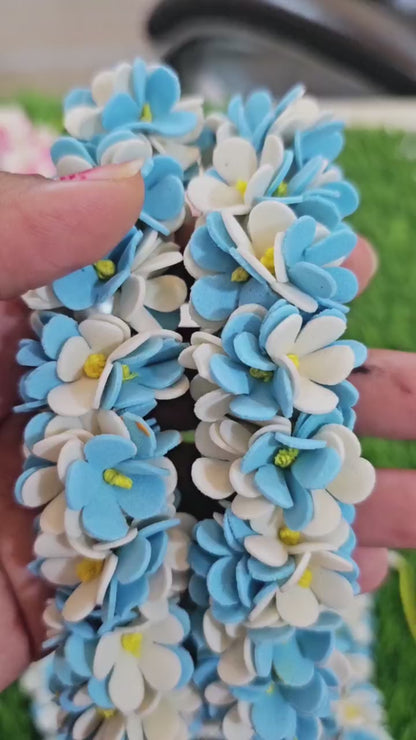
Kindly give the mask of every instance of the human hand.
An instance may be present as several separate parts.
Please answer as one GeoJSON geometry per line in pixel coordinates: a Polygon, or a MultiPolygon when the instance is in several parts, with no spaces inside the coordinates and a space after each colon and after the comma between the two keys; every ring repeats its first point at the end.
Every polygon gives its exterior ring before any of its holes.
{"type": "MultiPolygon", "coordinates": [[[[26,565],[32,558],[33,515],[14,503],[12,491],[21,466],[20,448],[23,428],[28,419],[11,414],[16,394],[17,369],[15,359],[17,341],[28,333],[27,310],[15,297],[30,288],[49,283],[56,278],[100,257],[112,248],[130,228],[141,209],[143,190],[141,177],[99,180],[104,171],[96,170],[95,179],[59,183],[37,178],[0,174],[0,220],[2,235],[0,247],[0,344],[2,355],[0,384],[0,690],[17,677],[32,658],[36,657],[42,638],[41,616],[46,592],[44,584],[30,575],[26,565]]],[[[387,572],[387,547],[412,546],[416,540],[416,525],[411,525],[412,485],[416,471],[379,471],[376,491],[371,500],[360,507],[357,520],[359,543],[356,553],[362,572],[361,582],[365,591],[377,587],[387,572]],[[395,488],[394,503],[389,491],[395,488]]],[[[359,409],[359,429],[361,433],[400,438],[410,438],[412,410],[416,405],[416,381],[412,381],[412,370],[416,370],[416,356],[403,353],[373,350],[363,371],[352,378],[362,393],[359,409]]],[[[361,238],[349,262],[359,279],[361,289],[365,288],[377,268],[373,249],[361,238]]]]}
{"type": "Polygon", "coordinates": [[[140,175],[132,176],[138,165],[132,163],[123,169],[115,165],[94,170],[94,175],[67,181],[53,181],[34,176],[30,177],[0,173],[0,350],[1,354],[0,381],[0,691],[14,680],[38,653],[43,637],[41,617],[47,592],[40,579],[33,578],[27,568],[32,556],[33,532],[33,514],[14,503],[13,496],[14,483],[21,470],[21,448],[23,428],[27,422],[27,415],[14,415],[11,408],[16,401],[16,382],[19,372],[15,359],[17,341],[28,334],[28,311],[17,297],[26,290],[46,284],[68,272],[95,261],[113,248],[137,220],[143,201],[143,182],[140,175]]]}

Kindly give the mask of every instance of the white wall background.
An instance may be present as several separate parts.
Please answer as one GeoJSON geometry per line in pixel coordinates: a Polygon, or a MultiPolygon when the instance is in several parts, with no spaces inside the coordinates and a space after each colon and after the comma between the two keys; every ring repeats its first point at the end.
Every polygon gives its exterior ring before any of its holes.
{"type": "Polygon", "coordinates": [[[145,20],[158,0],[0,0],[0,97],[22,89],[35,89],[48,92],[62,93],[74,85],[88,83],[93,72],[124,59],[129,59],[139,54],[147,58],[152,58],[152,51],[145,34],[145,20]]]}

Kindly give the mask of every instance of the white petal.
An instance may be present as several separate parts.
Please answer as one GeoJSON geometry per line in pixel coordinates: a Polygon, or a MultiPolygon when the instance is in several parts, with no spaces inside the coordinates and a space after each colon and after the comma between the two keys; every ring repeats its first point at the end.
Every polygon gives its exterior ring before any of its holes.
{"type": "Polygon", "coordinates": [[[173,615],[169,613],[166,617],[151,625],[146,632],[154,642],[159,642],[165,644],[176,645],[180,643],[184,636],[184,632],[181,622],[173,615]]]}
{"type": "Polygon", "coordinates": [[[122,649],[119,654],[111,675],[108,687],[108,691],[111,699],[116,707],[121,711],[126,714],[138,708],[143,700],[144,692],[144,683],[141,671],[134,657],[122,649]]]}
{"type": "Polygon", "coordinates": [[[345,345],[334,345],[322,349],[302,357],[299,366],[299,373],[304,376],[309,378],[314,381],[326,385],[334,385],[343,381],[350,373],[354,366],[354,354],[351,348],[345,345]]]}
{"type": "Polygon", "coordinates": [[[285,564],[288,558],[288,553],[286,547],[275,537],[260,535],[252,535],[245,538],[244,542],[246,550],[254,557],[265,564],[271,567],[279,567],[285,564]]]}
{"type": "Polygon", "coordinates": [[[374,488],[376,481],[376,473],[374,468],[370,462],[362,457],[357,460],[346,461],[338,477],[327,487],[333,496],[343,503],[354,504],[362,503],[371,493],[374,488]]]}
{"type": "Polygon", "coordinates": [[[68,339],[65,343],[58,357],[57,364],[57,373],[59,378],[65,382],[71,382],[81,377],[83,365],[90,354],[91,350],[84,338],[80,336],[76,336],[68,339]]]}
{"type": "Polygon", "coordinates": [[[214,385],[205,379],[198,375],[197,375],[192,378],[190,385],[190,395],[192,399],[196,402],[200,398],[210,392],[216,390],[214,385]]]}
{"type": "Polygon", "coordinates": [[[91,93],[94,100],[98,106],[104,106],[113,94],[115,86],[115,75],[114,70],[103,70],[95,75],[91,82],[91,93]]]}
{"type": "Polygon", "coordinates": [[[351,573],[354,567],[352,561],[342,557],[334,552],[324,551],[312,553],[311,561],[311,565],[321,567],[329,572],[332,571],[338,571],[344,573],[351,573]]]}
{"type": "Polygon", "coordinates": [[[244,641],[238,640],[235,644],[228,648],[222,656],[218,665],[218,676],[227,684],[233,686],[241,686],[250,682],[254,676],[248,669],[245,662],[244,645],[244,641]]]}
{"type": "MultiPolygon", "coordinates": [[[[75,155],[67,155],[60,158],[56,165],[56,171],[59,178],[85,171],[93,167],[84,157],[75,155]]],[[[35,305],[33,308],[37,308],[35,305]]]]}
{"type": "Polygon", "coordinates": [[[56,297],[51,287],[49,286],[44,286],[37,289],[27,291],[22,297],[23,300],[30,309],[37,310],[52,309],[61,306],[60,302],[56,297]]]}
{"type": "Polygon", "coordinates": [[[74,740],[85,740],[90,737],[92,733],[96,730],[101,721],[101,719],[98,714],[95,707],[91,707],[83,712],[76,720],[72,729],[72,736],[74,740]]]}
{"type": "Polygon", "coordinates": [[[62,612],[64,619],[70,622],[77,622],[85,618],[94,609],[98,602],[97,596],[98,592],[99,580],[98,578],[88,582],[80,583],[76,589],[71,593],[64,606],[62,612]]]}
{"type": "Polygon", "coordinates": [[[346,608],[353,599],[353,590],[349,581],[344,577],[332,571],[322,568],[311,567],[313,577],[311,587],[321,603],[330,608],[338,610],[346,608]]]}
{"type": "Polygon", "coordinates": [[[223,418],[227,413],[229,409],[229,403],[232,396],[219,389],[205,394],[197,401],[194,408],[194,412],[198,419],[209,422],[216,421],[223,418]]]}
{"type": "Polygon", "coordinates": [[[228,635],[223,625],[220,624],[213,616],[209,608],[205,613],[203,619],[203,629],[205,637],[209,647],[216,653],[222,653],[228,647],[229,647],[232,641],[228,635]]]}
{"type": "Polygon", "coordinates": [[[252,727],[243,725],[240,718],[236,707],[233,707],[226,715],[223,722],[223,729],[225,740],[252,740],[253,732],[252,727]]]}
{"type": "Polygon", "coordinates": [[[146,740],[162,740],[162,738],[172,738],[172,740],[177,740],[177,735],[180,724],[178,712],[174,708],[167,699],[162,698],[155,710],[143,719],[143,724],[146,735],[146,740]]]}
{"type": "Polygon", "coordinates": [[[120,141],[107,148],[103,153],[100,162],[101,166],[104,166],[108,164],[129,162],[137,160],[145,161],[151,157],[152,153],[150,142],[144,138],[135,137],[125,141],[120,141]]]}
{"type": "Polygon", "coordinates": [[[48,402],[52,410],[58,414],[65,415],[81,416],[94,408],[94,404],[97,387],[97,380],[86,377],[83,377],[71,383],[63,384],[52,389],[48,395],[48,402]]]}
{"type": "Polygon", "coordinates": [[[263,196],[267,190],[273,178],[274,172],[272,167],[266,164],[258,169],[252,176],[248,182],[244,196],[244,201],[247,206],[252,206],[255,201],[263,196]]]}
{"type": "Polygon", "coordinates": [[[66,508],[66,503],[65,492],[63,491],[57,496],[51,500],[42,512],[39,521],[39,525],[42,532],[54,534],[62,534],[64,531],[64,516],[66,508]]]}
{"type": "Polygon", "coordinates": [[[161,645],[154,643],[148,643],[144,639],[141,657],[139,660],[141,669],[146,680],[154,689],[161,691],[168,691],[173,689],[179,682],[181,675],[181,664],[179,658],[169,649],[161,645]]]}
{"type": "Polygon", "coordinates": [[[157,311],[166,312],[173,311],[179,308],[186,299],[187,295],[187,287],[185,281],[178,277],[173,275],[164,275],[162,276],[153,278],[146,281],[145,305],[149,308],[157,311]]]}
{"type": "Polygon", "coordinates": [[[218,421],[211,424],[209,428],[209,433],[212,440],[215,445],[225,453],[228,453],[229,460],[233,460],[237,454],[232,446],[228,444],[221,434],[221,423],[222,422],[218,421]]]}
{"type": "Polygon", "coordinates": [[[237,137],[232,137],[225,142],[217,145],[214,150],[213,155],[213,166],[222,178],[229,184],[234,184],[241,180],[246,183],[257,169],[257,156],[253,146],[247,140],[237,137]]]}
{"type": "MultiPolygon", "coordinates": [[[[84,459],[83,449],[84,451],[84,440],[78,436],[70,438],[62,448],[57,461],[57,469],[60,480],[65,481],[66,475],[70,466],[74,461],[84,459]]],[[[85,441],[92,436],[85,432],[88,436],[85,441]]]]}
{"type": "Polygon", "coordinates": [[[213,440],[210,434],[211,423],[204,422],[200,422],[195,431],[195,444],[198,451],[205,457],[229,461],[230,457],[228,451],[218,446],[213,440]]]}
{"type": "Polygon", "coordinates": [[[77,557],[67,558],[53,557],[48,559],[47,559],[42,563],[41,570],[42,573],[45,578],[52,583],[59,585],[73,586],[79,582],[79,578],[76,573],[77,557]]]}
{"type": "Polygon", "coordinates": [[[250,524],[256,532],[260,531],[256,528],[256,520],[268,514],[269,515],[271,503],[260,497],[259,498],[251,499],[238,495],[237,495],[232,502],[231,507],[232,511],[239,519],[250,520],[250,524]]]}
{"type": "Polygon", "coordinates": [[[296,219],[293,211],[287,206],[277,201],[263,201],[254,207],[250,213],[248,220],[248,231],[250,235],[256,255],[261,258],[267,249],[274,246],[276,234],[287,229],[296,219]]]}
{"type": "Polygon", "coordinates": [[[69,442],[70,444],[75,440],[82,444],[91,438],[91,434],[85,430],[81,429],[77,430],[71,430],[47,437],[34,444],[32,451],[35,455],[51,462],[57,463],[60,456],[69,442]]]}
{"type": "Polygon", "coordinates": [[[315,414],[323,414],[334,410],[338,403],[338,397],[334,392],[315,383],[307,378],[299,375],[298,384],[298,389],[295,395],[294,404],[297,409],[306,413],[315,414]]]}
{"type": "Polygon", "coordinates": [[[34,547],[34,553],[37,557],[46,558],[74,558],[74,553],[67,540],[66,536],[63,534],[58,535],[42,532],[36,536],[34,547]]]}
{"type": "Polygon", "coordinates": [[[280,364],[282,355],[286,355],[291,353],[302,323],[302,317],[298,314],[291,314],[277,325],[270,333],[266,341],[266,350],[271,359],[278,364],[280,364]]]}
{"type": "Polygon", "coordinates": [[[274,171],[278,170],[283,162],[284,154],[284,145],[280,137],[273,135],[268,135],[265,140],[264,146],[261,154],[260,165],[268,164],[271,165],[274,171]]]}
{"type": "Polygon", "coordinates": [[[276,603],[278,611],[282,619],[293,626],[300,628],[305,628],[314,624],[319,615],[319,607],[318,602],[315,596],[309,588],[304,588],[298,585],[294,585],[286,591],[281,591],[276,594],[276,603]]]}
{"type": "Polygon", "coordinates": [[[61,492],[62,486],[57,474],[56,466],[38,468],[23,484],[20,495],[24,505],[31,508],[40,506],[45,504],[53,499],[61,492]]]}
{"type": "Polygon", "coordinates": [[[100,320],[95,318],[88,318],[79,324],[79,329],[80,333],[88,344],[92,353],[100,353],[109,354],[124,341],[124,333],[121,327],[112,322],[104,319],[100,320]]]}
{"type": "Polygon", "coordinates": [[[194,178],[190,181],[187,192],[187,196],[194,207],[200,212],[204,212],[237,206],[241,206],[243,202],[240,192],[215,178],[208,175],[202,175],[194,178]]]}
{"type": "Polygon", "coordinates": [[[230,469],[230,479],[233,489],[242,496],[252,499],[257,499],[261,497],[261,493],[256,486],[254,480],[255,473],[245,474],[247,473],[242,473],[241,468],[242,459],[239,458],[233,462],[230,469]]]}
{"type": "Polygon", "coordinates": [[[217,681],[208,685],[204,693],[206,700],[216,706],[228,706],[233,702],[233,698],[226,686],[221,681],[217,681]]]}
{"type": "Polygon", "coordinates": [[[253,252],[250,240],[245,231],[233,214],[226,210],[222,215],[224,225],[230,237],[234,242],[239,250],[242,249],[246,251],[253,252]]]}
{"type": "Polygon", "coordinates": [[[230,419],[224,419],[220,424],[220,434],[224,441],[234,450],[236,454],[243,455],[247,452],[248,447],[251,436],[251,431],[247,427],[240,423],[230,419]]]}
{"type": "Polygon", "coordinates": [[[316,490],[312,492],[314,508],[314,515],[312,521],[302,530],[305,535],[312,537],[322,537],[336,529],[342,517],[340,508],[331,495],[324,490],[316,490]]]}
{"type": "Polygon", "coordinates": [[[101,111],[94,107],[85,105],[71,108],[65,112],[64,119],[64,126],[68,133],[76,138],[85,139],[89,140],[98,134],[103,132],[100,120],[101,111]]]}
{"type": "Polygon", "coordinates": [[[131,275],[121,288],[118,305],[118,311],[121,317],[126,321],[130,323],[131,318],[135,316],[138,311],[144,304],[146,285],[145,278],[140,275],[131,275]]]}
{"type": "Polygon", "coordinates": [[[193,360],[200,376],[213,383],[214,381],[211,375],[210,364],[212,357],[217,354],[224,354],[222,348],[216,344],[206,342],[208,343],[201,343],[194,348],[193,355],[193,360]]]}
{"type": "Polygon", "coordinates": [[[121,650],[121,632],[112,632],[104,635],[99,641],[95,652],[93,668],[94,675],[97,679],[102,680],[108,675],[114,665],[121,650]]]}
{"type": "Polygon", "coordinates": [[[229,473],[230,469],[230,463],[225,461],[208,458],[199,458],[193,463],[191,472],[193,481],[198,490],[211,498],[219,500],[227,497],[233,493],[233,487],[230,481],[229,473]]]}
{"type": "Polygon", "coordinates": [[[304,356],[331,344],[340,338],[345,331],[346,327],[346,321],[338,317],[329,315],[331,316],[323,316],[312,319],[303,327],[296,341],[294,352],[300,357],[304,356]]]}
{"type": "MultiPolygon", "coordinates": [[[[307,313],[312,313],[317,310],[318,306],[317,301],[313,297],[308,295],[295,286],[288,282],[281,282],[279,280],[275,289],[279,294],[283,298],[301,310],[307,313]]],[[[276,268],[276,273],[279,277],[277,270],[276,268]]]]}
{"type": "Polygon", "coordinates": [[[167,400],[183,396],[188,391],[189,387],[189,382],[188,377],[184,376],[173,385],[167,388],[163,389],[156,390],[154,393],[155,399],[160,400],[167,400]]]}

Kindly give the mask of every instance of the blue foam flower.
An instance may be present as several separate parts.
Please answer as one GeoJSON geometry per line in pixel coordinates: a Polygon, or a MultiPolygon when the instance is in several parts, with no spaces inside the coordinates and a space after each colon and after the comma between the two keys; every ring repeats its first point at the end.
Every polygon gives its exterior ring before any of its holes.
{"type": "Polygon", "coordinates": [[[39,339],[25,339],[20,342],[17,360],[19,364],[33,368],[21,378],[19,389],[23,402],[16,410],[25,411],[39,408],[48,404],[55,413],[80,416],[98,405],[102,408],[122,410],[129,409],[142,416],[148,413],[156,404],[155,396],[162,390],[174,386],[183,377],[183,371],[176,359],[183,348],[176,335],[166,332],[155,333],[142,341],[142,336],[126,342],[126,351],[124,357],[121,348],[129,333],[128,327],[122,322],[117,326],[103,315],[92,317],[79,323],[65,315],[45,311],[36,315],[34,327],[39,339]],[[70,350],[72,366],[78,369],[70,374],[76,379],[68,380],[66,364],[61,358],[70,350]],[[112,365],[106,369],[107,377],[104,385],[100,385],[100,379],[107,361],[112,365]],[[111,350],[117,350],[117,355],[113,362],[111,350]],[[96,397],[99,384],[101,389],[99,402],[96,397]],[[94,367],[88,367],[89,357],[93,360],[94,367]],[[73,339],[77,340],[77,349],[73,351],[73,339]],[[97,327],[97,338],[92,329],[97,327]],[[88,390],[86,395],[86,382],[88,378],[88,390]]]}
{"type": "MultiPolygon", "coordinates": [[[[106,132],[126,126],[135,131],[141,131],[150,134],[158,134],[164,137],[181,137],[187,135],[195,128],[197,121],[195,114],[186,110],[177,110],[176,106],[180,99],[180,84],[176,73],[167,66],[147,66],[143,60],[136,59],[131,68],[116,68],[113,72],[113,91],[102,105],[98,105],[88,89],[73,90],[66,98],[64,104],[66,123],[68,130],[74,128],[73,119],[69,114],[75,109],[86,110],[86,118],[94,122],[89,129],[94,134],[101,126],[106,132]],[[98,120],[95,124],[94,114],[98,120]],[[128,81],[126,85],[126,72],[128,81]]],[[[78,120],[77,135],[80,127],[78,120]]]]}
{"type": "Polygon", "coordinates": [[[66,501],[69,509],[82,512],[82,524],[86,532],[93,538],[109,541],[121,538],[127,534],[130,520],[142,521],[162,514],[166,506],[166,487],[164,478],[169,472],[152,463],[152,458],[142,454],[132,441],[112,435],[100,435],[88,441],[84,448],[85,460],[77,460],[70,466],[66,481],[66,501]]]}
{"type": "MultiPolygon", "coordinates": [[[[335,409],[339,401],[338,396],[329,388],[342,382],[356,365],[361,364],[367,355],[364,347],[359,343],[347,340],[337,341],[346,329],[346,322],[343,314],[332,309],[322,311],[309,321],[302,320],[299,310],[284,301],[279,301],[266,313],[264,308],[249,306],[240,309],[231,315],[221,334],[222,351],[212,354],[207,361],[208,367],[199,368],[201,373],[215,383],[230,396],[229,407],[233,415],[243,419],[259,421],[271,420],[279,410],[287,417],[291,417],[294,408],[312,414],[326,413],[335,409]]],[[[191,341],[198,342],[198,335],[191,341]]]]}
{"type": "MultiPolygon", "coordinates": [[[[279,264],[276,264],[276,255],[270,264],[271,279],[264,273],[264,265],[268,252],[262,255],[254,244],[256,254],[248,264],[244,246],[231,237],[226,227],[221,213],[214,212],[207,215],[206,224],[198,228],[192,236],[187,251],[200,272],[191,290],[192,305],[203,319],[211,321],[222,321],[228,318],[232,311],[245,303],[257,303],[269,309],[278,300],[280,291],[283,296],[303,310],[314,311],[319,306],[341,306],[352,299],[357,291],[357,280],[352,272],[338,264],[350,254],[356,243],[356,235],[346,227],[339,227],[332,233],[316,241],[317,223],[309,216],[303,216],[297,220],[281,235],[279,264]],[[314,299],[308,301],[305,296],[314,299]]],[[[254,221],[256,207],[252,211],[254,221]]]]}
{"type": "Polygon", "coordinates": [[[98,137],[92,142],[81,142],[71,137],[61,137],[52,145],[51,153],[58,172],[61,176],[98,166],[123,161],[124,157],[142,159],[144,163],[141,172],[144,183],[144,201],[142,210],[138,216],[140,222],[153,228],[165,235],[178,228],[182,220],[184,205],[183,171],[181,165],[172,157],[164,155],[153,155],[150,143],[142,136],[137,136],[128,129],[122,128],[102,137],[98,137]]]}
{"type": "Polygon", "coordinates": [[[194,536],[195,540],[190,549],[189,562],[194,573],[190,583],[190,594],[195,603],[206,608],[210,598],[212,611],[215,618],[222,623],[239,623],[246,619],[255,606],[271,588],[285,582],[295,570],[294,558],[289,558],[283,566],[275,568],[269,567],[247,553],[244,546],[245,537],[255,534],[249,525],[236,517],[231,511],[226,510],[222,527],[216,520],[205,520],[195,525],[194,536]]]}
{"type": "Polygon", "coordinates": [[[59,300],[64,306],[73,310],[83,310],[100,303],[106,302],[120,288],[130,275],[131,267],[139,244],[142,237],[142,232],[133,227],[118,245],[100,260],[92,265],[88,265],[53,282],[52,287],[55,294],[59,300]]]}

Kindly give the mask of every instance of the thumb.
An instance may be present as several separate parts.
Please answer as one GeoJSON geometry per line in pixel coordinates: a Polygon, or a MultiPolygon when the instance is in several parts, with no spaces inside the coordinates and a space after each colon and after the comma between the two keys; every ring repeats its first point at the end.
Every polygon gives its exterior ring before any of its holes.
{"type": "Polygon", "coordinates": [[[48,180],[39,176],[28,176],[0,173],[0,299],[10,298],[26,291],[49,283],[63,275],[95,261],[110,251],[123,237],[135,222],[141,212],[144,195],[143,181],[139,173],[141,162],[136,161],[102,167],[57,180],[48,180]]]}

